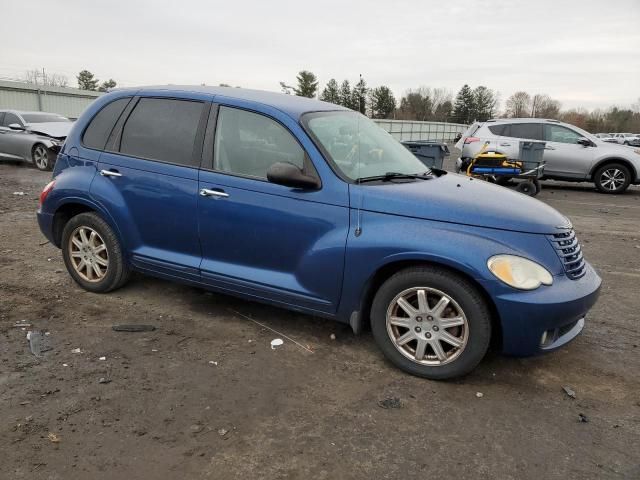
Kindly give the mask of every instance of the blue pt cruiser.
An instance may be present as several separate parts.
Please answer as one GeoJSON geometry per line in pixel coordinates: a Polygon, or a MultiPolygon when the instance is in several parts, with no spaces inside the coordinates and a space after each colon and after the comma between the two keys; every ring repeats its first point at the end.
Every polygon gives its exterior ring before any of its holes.
{"type": "Polygon", "coordinates": [[[43,234],[60,249],[70,275],[85,290],[104,293],[124,285],[132,270],[348,323],[356,333],[369,323],[378,346],[390,361],[407,372],[435,380],[465,375],[479,363],[491,344],[508,355],[530,355],[558,348],[580,334],[587,313],[597,300],[601,279],[584,258],[569,220],[548,205],[507,189],[439,170],[429,170],[405,148],[366,117],[340,106],[299,97],[243,89],[171,86],[118,90],[97,99],[75,124],[58,157],[52,180],[41,193],[38,221],[43,234]]]}

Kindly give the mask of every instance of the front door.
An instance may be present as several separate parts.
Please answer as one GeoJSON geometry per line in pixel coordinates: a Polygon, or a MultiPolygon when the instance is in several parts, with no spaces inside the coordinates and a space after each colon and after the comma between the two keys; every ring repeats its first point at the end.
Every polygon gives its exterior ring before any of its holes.
{"type": "Polygon", "coordinates": [[[346,241],[349,222],[347,184],[342,182],[324,182],[320,190],[304,191],[267,182],[266,171],[274,162],[289,162],[322,179],[328,173],[325,162],[299,126],[288,117],[272,109],[267,114],[230,106],[219,106],[215,135],[207,133],[204,150],[208,150],[207,142],[212,142],[212,163],[200,172],[199,225],[203,257],[201,268],[203,281],[224,290],[243,294],[306,311],[332,313],[336,311],[341,291],[346,241]]]}
{"type": "Polygon", "coordinates": [[[564,177],[574,179],[585,179],[590,169],[594,156],[594,147],[589,147],[576,143],[583,136],[573,130],[561,125],[551,124],[544,124],[543,132],[546,143],[544,155],[544,159],[546,163],[544,171],[546,175],[558,177],[564,177]]]}

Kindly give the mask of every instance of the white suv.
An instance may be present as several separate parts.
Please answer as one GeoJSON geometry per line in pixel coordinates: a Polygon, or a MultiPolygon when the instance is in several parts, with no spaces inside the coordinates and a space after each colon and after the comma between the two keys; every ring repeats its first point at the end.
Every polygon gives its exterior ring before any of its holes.
{"type": "Polygon", "coordinates": [[[487,144],[490,150],[505,154],[508,158],[517,159],[519,154],[519,140],[546,141],[544,156],[545,166],[543,179],[552,179],[568,181],[586,181],[593,182],[599,191],[606,193],[622,193],[632,184],[640,184],[640,149],[634,149],[626,146],[608,143],[575,126],[554,120],[527,118],[523,119],[497,119],[472,124],[455,146],[462,151],[457,164],[459,168],[471,159],[487,144]]]}

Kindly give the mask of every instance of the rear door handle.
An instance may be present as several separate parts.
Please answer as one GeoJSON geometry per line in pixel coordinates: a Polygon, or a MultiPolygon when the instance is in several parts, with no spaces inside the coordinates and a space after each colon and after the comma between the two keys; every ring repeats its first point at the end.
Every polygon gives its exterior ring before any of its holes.
{"type": "Polygon", "coordinates": [[[104,169],[100,171],[100,175],[108,177],[122,177],[122,174],[115,170],[104,170],[104,169]]]}
{"type": "Polygon", "coordinates": [[[545,146],[545,150],[555,150],[555,148],[551,146],[545,146]]]}
{"type": "Polygon", "coordinates": [[[215,189],[208,189],[204,188],[199,191],[201,196],[206,197],[212,197],[225,198],[229,197],[229,194],[228,194],[222,190],[215,189]]]}

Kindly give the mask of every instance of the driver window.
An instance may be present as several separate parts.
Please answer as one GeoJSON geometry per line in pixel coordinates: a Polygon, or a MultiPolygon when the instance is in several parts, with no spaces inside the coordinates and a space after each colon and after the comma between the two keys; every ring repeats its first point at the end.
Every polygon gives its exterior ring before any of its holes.
{"type": "Polygon", "coordinates": [[[290,162],[302,170],[305,165],[305,152],[289,131],[279,123],[263,115],[258,114],[234,108],[221,106],[219,111],[214,146],[214,169],[238,175],[254,177],[266,180],[268,167],[278,162],[290,162]]]}
{"type": "Polygon", "coordinates": [[[546,141],[562,143],[577,144],[578,140],[583,137],[572,130],[562,126],[558,125],[544,125],[545,137],[546,141]]]}

